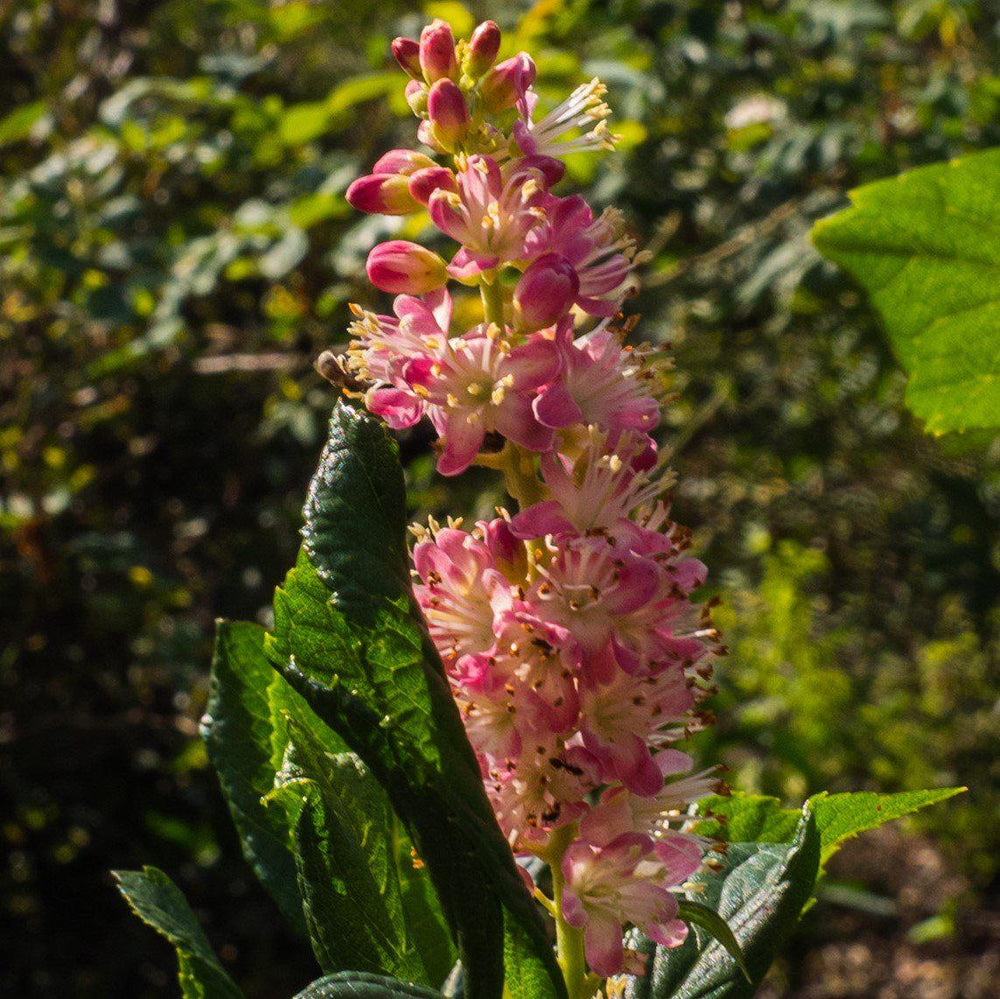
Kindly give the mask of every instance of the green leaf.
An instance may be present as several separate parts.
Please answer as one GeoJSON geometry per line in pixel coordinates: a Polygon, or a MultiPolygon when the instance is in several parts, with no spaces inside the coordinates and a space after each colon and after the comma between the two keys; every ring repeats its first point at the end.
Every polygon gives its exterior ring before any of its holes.
{"type": "Polygon", "coordinates": [[[821,840],[821,871],[843,842],[865,831],[870,830],[934,804],[944,801],[966,790],[963,786],[889,794],[866,792],[842,793],[829,795],[825,791],[810,798],[807,804],[814,813],[821,840]]]}
{"type": "Polygon", "coordinates": [[[726,921],[714,910],[700,903],[681,898],[678,903],[678,918],[692,926],[697,926],[705,930],[715,940],[723,946],[736,962],[747,981],[751,981],[742,948],[726,921]]]}
{"type": "Polygon", "coordinates": [[[894,349],[909,378],[906,403],[932,432],[1000,426],[1000,150],[992,150],[949,163],[925,167],[852,191],[852,207],[815,225],[812,238],[819,251],[851,273],[868,292],[885,323],[894,349]]]}
{"type": "Polygon", "coordinates": [[[392,804],[429,871],[468,975],[468,997],[499,997],[503,980],[505,927],[509,957],[506,984],[512,996],[563,996],[565,989],[541,919],[516,870],[515,862],[486,797],[479,771],[440,662],[411,595],[405,537],[406,513],[404,483],[395,448],[382,427],[371,418],[341,404],[332,416],[330,437],[305,505],[304,545],[298,562],[275,597],[275,631],[266,646],[274,664],[363,761],[387,791],[392,804]]]}
{"type": "Polygon", "coordinates": [[[743,973],[736,959],[701,926],[696,923],[684,944],[676,948],[650,947],[653,954],[646,977],[631,979],[624,994],[630,999],[750,999],[769,968],[779,947],[795,924],[812,891],[818,867],[820,843],[815,821],[806,807],[791,844],[753,843],[731,843],[716,870],[705,868],[691,879],[702,887],[697,896],[700,904],[711,908],[730,929],[744,951],[747,974],[743,973]]]}
{"type": "Polygon", "coordinates": [[[241,840],[244,855],[285,916],[305,936],[307,931],[296,883],[296,869],[289,822],[280,809],[266,808],[262,799],[271,792],[288,744],[288,718],[297,719],[303,727],[322,734],[327,752],[344,752],[348,747],[321,723],[300,695],[274,670],[264,652],[264,629],[254,624],[219,621],[217,629],[208,702],[200,728],[241,840]]]}
{"type": "Polygon", "coordinates": [[[123,871],[113,872],[121,892],[137,916],[167,939],[175,948],[178,960],[178,977],[183,999],[242,999],[243,994],[223,968],[183,894],[163,871],[147,866],[141,871],[123,871]]]}
{"type": "Polygon", "coordinates": [[[385,793],[354,753],[328,754],[314,734],[292,722],[292,739],[278,781],[280,798],[298,797],[288,810],[293,826],[299,889],[314,951],[323,971],[352,970],[389,973],[398,977],[427,983],[431,982],[407,933],[392,837],[393,815],[385,793]]]}
{"type": "Polygon", "coordinates": [[[441,999],[441,993],[436,991],[383,976],[353,972],[345,972],[328,976],[314,982],[296,996],[295,999],[392,999],[392,997],[406,997],[406,999],[441,999]]]}
{"type": "MultiPolygon", "coordinates": [[[[966,789],[959,787],[884,794],[861,792],[833,794],[822,792],[808,799],[807,805],[814,815],[821,842],[820,873],[845,840],[961,793],[966,789]]],[[[783,808],[777,798],[735,792],[730,796],[704,799],[699,806],[699,811],[713,816],[698,824],[700,834],[729,841],[791,842],[800,816],[796,810],[783,808]]]]}

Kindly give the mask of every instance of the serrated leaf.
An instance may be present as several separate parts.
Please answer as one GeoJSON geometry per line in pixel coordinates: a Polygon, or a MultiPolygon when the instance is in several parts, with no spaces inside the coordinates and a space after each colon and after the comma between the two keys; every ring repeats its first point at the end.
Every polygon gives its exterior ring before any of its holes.
{"type": "Polygon", "coordinates": [[[814,813],[821,840],[821,871],[843,842],[865,831],[873,829],[964,792],[963,786],[889,794],[880,794],[872,792],[861,792],[830,794],[823,792],[810,798],[808,804],[814,813]]]}
{"type": "Polygon", "coordinates": [[[431,982],[407,932],[392,839],[393,816],[385,793],[353,753],[328,754],[313,733],[291,721],[291,740],[279,780],[279,788],[299,798],[293,820],[297,876],[307,925],[319,966],[328,973],[348,969],[384,973],[427,984],[431,982]]]}
{"type": "Polygon", "coordinates": [[[183,999],[242,999],[243,994],[223,968],[183,894],[166,874],[156,868],[147,866],[141,871],[113,871],[120,891],[137,916],[167,939],[175,948],[178,961],[178,978],[183,999]]]}
{"type": "Polygon", "coordinates": [[[646,977],[630,979],[624,993],[628,999],[750,999],[772,963],[776,952],[795,924],[812,891],[819,862],[819,838],[814,818],[805,809],[791,844],[759,843],[731,843],[717,870],[705,868],[691,879],[702,888],[697,894],[698,902],[714,910],[732,931],[743,950],[749,981],[734,958],[705,930],[695,925],[684,944],[674,949],[646,944],[653,954],[646,977]]]}
{"type": "Polygon", "coordinates": [[[440,992],[382,976],[350,972],[345,972],[320,978],[296,995],[295,999],[391,999],[396,996],[402,999],[440,999],[440,992]]]}
{"type": "MultiPolygon", "coordinates": [[[[962,793],[965,788],[942,788],[889,794],[866,792],[830,794],[822,792],[808,799],[807,805],[814,815],[821,842],[820,873],[845,840],[962,793]]],[[[698,810],[711,817],[698,824],[700,834],[729,841],[791,842],[800,813],[793,809],[783,808],[777,798],[736,792],[731,795],[703,799],[698,810]]]]}
{"type": "Polygon", "coordinates": [[[261,800],[272,791],[288,745],[288,718],[293,718],[323,739],[327,753],[345,752],[348,746],[320,722],[301,696],[274,670],[264,652],[264,629],[252,623],[219,621],[217,628],[208,702],[200,730],[241,840],[244,855],[287,918],[305,937],[306,927],[296,883],[296,869],[289,822],[280,809],[267,809],[261,800]]]}
{"type": "Polygon", "coordinates": [[[1000,426],[1000,150],[991,150],[948,163],[915,169],[896,178],[870,184],[851,192],[852,207],[815,225],[812,239],[821,253],[850,272],[867,291],[883,319],[896,354],[909,377],[906,403],[932,432],[1000,426]]]}
{"type": "Polygon", "coordinates": [[[499,997],[503,980],[505,928],[508,953],[506,986],[513,997],[564,996],[565,988],[539,916],[516,870],[514,859],[495,819],[439,659],[411,595],[405,539],[405,489],[395,448],[382,427],[369,417],[341,404],[331,420],[331,433],[306,504],[305,542],[298,563],[275,598],[275,633],[266,646],[274,664],[361,759],[382,784],[430,874],[467,971],[469,998],[499,997]]]}

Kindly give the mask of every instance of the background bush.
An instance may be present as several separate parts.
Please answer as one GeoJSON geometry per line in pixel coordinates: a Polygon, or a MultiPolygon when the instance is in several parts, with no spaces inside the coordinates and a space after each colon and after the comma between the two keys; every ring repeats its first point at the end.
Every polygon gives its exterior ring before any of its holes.
{"type": "MultiPolygon", "coordinates": [[[[809,224],[844,204],[848,187],[1000,142],[997,4],[964,0],[744,2],[539,0],[537,4],[363,3],[358,0],[20,0],[0,7],[0,273],[0,690],[0,793],[4,797],[0,990],[15,995],[143,996],[172,995],[170,951],[130,919],[104,872],[149,861],[175,874],[249,996],[287,995],[313,977],[306,947],[282,934],[275,911],[244,865],[197,735],[214,617],[263,617],[273,587],[295,555],[300,504],[334,394],[310,368],[316,354],[345,340],[348,301],[375,304],[362,278],[366,250],[398,221],[357,217],[342,197],[352,177],[414,128],[386,50],[395,33],[415,33],[426,16],[495,17],[537,56],[544,98],[595,74],[609,83],[623,154],[573,162],[571,180],[599,204],[618,204],[655,254],[636,306],[644,338],[671,345],[678,367],[663,441],[681,475],[674,506],[709,565],[732,655],[719,666],[718,731],[701,738],[700,752],[729,764],[736,784],[796,800],[819,788],[893,790],[967,782],[970,794],[923,817],[942,876],[912,905],[892,875],[928,848],[915,834],[881,840],[882,866],[843,862],[841,893],[819,907],[773,987],[774,994],[865,996],[867,985],[820,970],[831,938],[886,954],[890,984],[903,952],[940,965],[953,991],[905,994],[969,995],[1000,966],[996,937],[1000,709],[1000,441],[985,434],[930,439],[901,406],[903,379],[861,296],[808,246],[809,224]],[[905,937],[885,906],[902,905],[905,937]]],[[[433,473],[426,433],[404,438],[415,518],[459,505],[470,515],[492,507],[494,482],[468,475],[457,502],[433,473]]]]}

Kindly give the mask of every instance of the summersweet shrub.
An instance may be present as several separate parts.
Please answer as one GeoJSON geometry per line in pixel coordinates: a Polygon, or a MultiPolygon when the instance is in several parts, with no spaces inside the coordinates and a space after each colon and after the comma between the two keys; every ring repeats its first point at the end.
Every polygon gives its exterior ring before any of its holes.
{"type": "MultiPolygon", "coordinates": [[[[622,316],[642,258],[616,210],[595,214],[581,196],[557,194],[566,154],[614,148],[601,82],[584,83],[553,109],[538,108],[534,63],[525,52],[500,61],[500,29],[487,21],[457,45],[448,24],[435,20],[419,38],[393,42],[426,152],[392,149],[348,189],[348,202],[363,212],[423,217],[458,246],[448,259],[421,243],[396,238],[372,248],[366,269],[373,286],[395,295],[392,316],[356,309],[347,356],[324,355],[319,366],[353,400],[337,404],[327,446],[307,497],[301,555],[275,597],[273,631],[250,624],[220,623],[204,735],[249,861],[288,919],[309,937],[323,973],[301,996],[463,995],[469,997],[750,996],[805,905],[826,862],[842,839],[955,793],[953,789],[897,795],[817,795],[800,810],[783,809],[775,799],[728,793],[714,767],[700,767],[677,745],[713,720],[703,707],[721,645],[707,606],[693,598],[707,571],[688,551],[689,533],[669,517],[671,473],[660,459],[654,435],[665,403],[666,357],[625,343],[636,322],[622,316]],[[414,527],[408,548],[404,481],[395,446],[375,416],[397,430],[428,420],[437,434],[437,469],[449,477],[477,464],[501,472],[511,505],[469,529],[458,519],[414,527]]],[[[118,875],[130,904],[177,946],[184,996],[239,996],[180,895],[161,871],[118,875]]]]}

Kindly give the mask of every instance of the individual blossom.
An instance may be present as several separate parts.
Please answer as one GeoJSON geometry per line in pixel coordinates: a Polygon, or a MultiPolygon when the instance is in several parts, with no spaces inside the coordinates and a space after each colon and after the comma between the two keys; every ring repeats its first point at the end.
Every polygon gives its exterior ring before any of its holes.
{"type": "Polygon", "coordinates": [[[622,345],[620,334],[606,326],[576,340],[572,339],[572,328],[568,321],[561,325],[554,339],[562,361],[558,377],[540,389],[533,405],[535,413],[541,423],[554,429],[597,427],[607,431],[640,431],[649,435],[660,421],[660,405],[649,389],[642,355],[622,345]]]}
{"type": "Polygon", "coordinates": [[[680,886],[701,864],[701,849],[685,852],[639,833],[624,833],[603,846],[580,839],[571,844],[563,857],[561,866],[566,885],[563,896],[563,916],[570,925],[583,929],[587,962],[599,976],[608,977],[620,971],[624,962],[623,936],[625,925],[635,925],[653,941],[668,947],[678,946],[687,936],[687,926],[678,919],[678,903],[670,888],[680,886]]]}
{"type": "Polygon", "coordinates": [[[429,198],[429,210],[435,225],[462,245],[448,267],[448,273],[460,280],[474,279],[481,272],[524,258],[527,254],[526,244],[530,233],[544,225],[544,213],[540,206],[545,193],[544,175],[538,170],[509,167],[505,172],[492,157],[476,155],[468,158],[464,169],[457,174],[458,191],[439,189],[429,198]]]}
{"type": "Polygon", "coordinates": [[[596,218],[584,199],[576,195],[566,198],[548,197],[542,202],[547,224],[544,232],[535,232],[529,244],[529,252],[537,242],[540,250],[561,255],[576,271],[579,283],[576,303],[583,311],[596,316],[611,317],[618,312],[625,298],[634,292],[636,287],[633,270],[636,259],[635,241],[626,230],[621,214],[613,209],[607,209],[596,218]]]}

